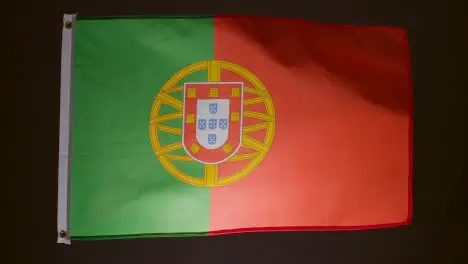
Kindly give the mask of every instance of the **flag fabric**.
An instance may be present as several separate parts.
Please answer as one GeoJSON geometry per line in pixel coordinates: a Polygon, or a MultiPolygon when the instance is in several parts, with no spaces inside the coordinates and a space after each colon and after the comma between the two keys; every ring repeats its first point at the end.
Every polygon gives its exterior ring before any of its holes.
{"type": "Polygon", "coordinates": [[[407,32],[399,28],[379,26],[360,26],[317,23],[300,20],[244,16],[161,18],[129,18],[77,19],[71,28],[73,35],[69,151],[68,234],[73,239],[205,235],[257,231],[302,230],[350,230],[397,226],[411,223],[412,125],[412,93],[407,32]]]}

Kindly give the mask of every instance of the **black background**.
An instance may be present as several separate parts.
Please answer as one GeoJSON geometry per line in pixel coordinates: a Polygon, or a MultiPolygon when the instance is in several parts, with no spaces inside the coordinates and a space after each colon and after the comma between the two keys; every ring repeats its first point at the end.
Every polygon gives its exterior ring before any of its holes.
{"type": "MultiPolygon", "coordinates": [[[[1,87],[15,92],[14,114],[4,113],[15,125],[15,159],[13,173],[5,171],[1,178],[8,181],[4,186],[7,202],[13,201],[12,213],[1,217],[11,222],[2,231],[7,255],[2,257],[4,263],[243,263],[432,263],[466,263],[468,245],[466,196],[468,171],[467,138],[467,88],[467,21],[464,1],[437,1],[373,0],[318,0],[310,2],[295,0],[277,2],[261,0],[198,0],[146,1],[130,1],[67,0],[61,1],[8,2],[6,10],[11,21],[2,23],[7,29],[1,34],[9,46],[5,49],[7,86],[1,87]],[[122,15],[190,14],[250,14],[302,18],[314,21],[353,24],[391,25],[406,28],[409,34],[415,105],[414,114],[414,224],[404,227],[376,230],[336,232],[298,232],[243,234],[194,238],[169,238],[103,241],[76,241],[70,246],[56,244],[56,204],[59,116],[60,57],[62,17],[67,11],[89,16],[122,15]]],[[[10,100],[8,96],[2,94],[2,99],[10,100]]]]}

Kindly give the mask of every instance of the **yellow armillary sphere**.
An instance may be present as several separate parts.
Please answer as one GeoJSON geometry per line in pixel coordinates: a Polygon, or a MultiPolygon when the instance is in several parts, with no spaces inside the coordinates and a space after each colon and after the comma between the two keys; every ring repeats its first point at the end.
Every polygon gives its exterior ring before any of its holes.
{"type": "Polygon", "coordinates": [[[233,63],[225,61],[210,60],[195,63],[184,68],[171,77],[160,90],[154,101],[149,120],[150,138],[154,152],[164,168],[179,180],[192,185],[202,187],[215,187],[228,185],[243,178],[254,170],[260,164],[267,154],[272,143],[275,129],[275,111],[270,95],[261,81],[253,74],[246,69],[233,63]],[[174,161],[195,162],[203,164],[204,168],[204,174],[203,178],[190,175],[175,166],[174,161]],[[223,164],[238,161],[244,161],[246,165],[230,175],[219,175],[219,167],[223,164]],[[184,79],[194,73],[201,71],[206,71],[208,78],[208,82],[184,83],[184,79]],[[222,82],[221,75],[222,70],[231,72],[242,78],[250,86],[245,86],[243,82],[222,82]],[[161,144],[160,132],[175,136],[180,136],[180,141],[168,144],[161,144]],[[263,104],[265,108],[264,112],[244,110],[244,106],[263,104]],[[178,110],[173,113],[161,113],[162,105],[168,105],[178,110]],[[258,130],[266,130],[261,140],[248,135],[258,130]],[[255,124],[243,125],[245,117],[259,120],[255,124]],[[164,122],[180,119],[181,126],[171,126],[164,122]],[[173,94],[184,91],[184,100],[178,100],[173,94]],[[248,148],[248,152],[238,153],[239,148],[248,148]],[[185,149],[185,155],[181,155],[180,151],[176,154],[172,152],[185,149]],[[246,94],[251,94],[250,99],[244,99],[246,94]]]}

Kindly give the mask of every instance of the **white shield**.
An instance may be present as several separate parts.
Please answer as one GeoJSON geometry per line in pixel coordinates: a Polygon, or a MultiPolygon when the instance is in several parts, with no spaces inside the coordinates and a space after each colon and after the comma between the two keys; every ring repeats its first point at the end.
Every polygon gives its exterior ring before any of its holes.
{"type": "Polygon", "coordinates": [[[230,99],[197,99],[197,111],[196,120],[197,124],[196,135],[197,140],[201,145],[207,149],[216,149],[223,145],[227,141],[229,133],[229,107],[230,99]]]}

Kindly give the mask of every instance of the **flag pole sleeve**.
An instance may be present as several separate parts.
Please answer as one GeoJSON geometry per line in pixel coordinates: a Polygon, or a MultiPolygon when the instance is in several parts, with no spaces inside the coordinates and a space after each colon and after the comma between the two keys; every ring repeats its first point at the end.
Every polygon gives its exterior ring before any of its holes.
{"type": "Polygon", "coordinates": [[[72,87],[72,80],[74,28],[76,19],[76,14],[65,14],[63,20],[61,58],[61,77],[60,100],[60,120],[59,143],[58,179],[57,224],[57,243],[66,244],[70,245],[70,213],[69,209],[70,193],[70,167],[71,123],[71,109],[72,87]]]}

